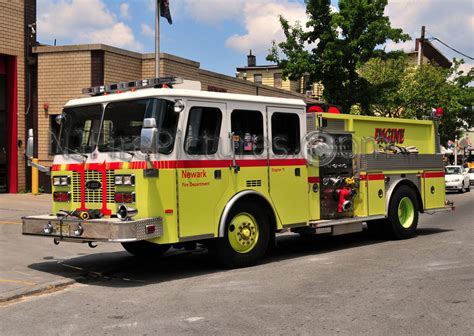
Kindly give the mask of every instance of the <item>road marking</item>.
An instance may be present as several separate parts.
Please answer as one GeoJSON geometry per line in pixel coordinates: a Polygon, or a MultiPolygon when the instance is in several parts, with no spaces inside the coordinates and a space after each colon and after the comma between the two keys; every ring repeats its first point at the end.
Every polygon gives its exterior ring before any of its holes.
{"type": "Polygon", "coordinates": [[[199,321],[204,320],[204,317],[190,317],[185,319],[184,320],[184,321],[192,323],[192,322],[196,322],[199,321]]]}
{"type": "Polygon", "coordinates": [[[15,270],[13,272],[21,274],[21,275],[30,276],[30,274],[22,272],[15,270]]]}
{"type": "Polygon", "coordinates": [[[134,322],[132,323],[128,323],[116,324],[105,326],[103,326],[103,329],[123,328],[133,328],[137,327],[138,323],[139,322],[134,322]]]}
{"type": "Polygon", "coordinates": [[[19,283],[27,285],[35,285],[37,284],[32,282],[20,280],[1,279],[0,278],[0,282],[6,282],[15,283],[19,283]]]}
{"type": "Polygon", "coordinates": [[[0,221],[0,226],[1,224],[10,225],[18,225],[23,223],[20,222],[16,222],[4,221],[0,221]]]}

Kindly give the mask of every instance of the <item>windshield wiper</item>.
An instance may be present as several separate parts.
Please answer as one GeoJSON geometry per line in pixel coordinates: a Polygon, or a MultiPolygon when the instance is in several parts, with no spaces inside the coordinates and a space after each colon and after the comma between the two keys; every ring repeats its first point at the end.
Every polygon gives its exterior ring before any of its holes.
{"type": "MultiPolygon", "coordinates": [[[[84,163],[88,158],[88,156],[87,155],[80,152],[72,149],[65,146],[61,146],[61,145],[59,140],[53,132],[49,131],[52,136],[53,136],[54,140],[59,147],[59,149],[63,148],[69,151],[82,156],[83,158],[84,156],[84,163]]],[[[63,152],[62,154],[64,154],[63,152]]]]}

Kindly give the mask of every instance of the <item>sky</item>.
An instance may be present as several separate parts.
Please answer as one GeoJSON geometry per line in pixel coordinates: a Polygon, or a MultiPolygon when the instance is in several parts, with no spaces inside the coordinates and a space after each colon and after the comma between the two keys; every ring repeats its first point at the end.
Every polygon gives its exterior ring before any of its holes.
{"type": "MultiPolygon", "coordinates": [[[[201,68],[233,76],[237,67],[246,65],[246,56],[250,49],[257,56],[257,65],[268,64],[265,58],[273,40],[282,41],[284,36],[277,17],[281,14],[291,22],[300,21],[303,25],[307,20],[303,0],[169,0],[173,24],[169,25],[165,19],[161,18],[161,51],[200,62],[201,68]]],[[[53,45],[55,38],[57,45],[92,43],[101,43],[139,52],[154,52],[154,0],[37,0],[37,30],[39,43],[53,45]]],[[[389,17],[394,28],[401,28],[412,37],[412,41],[397,45],[390,41],[386,45],[387,50],[400,49],[408,51],[414,50],[414,39],[420,35],[421,26],[426,25],[426,37],[435,37],[469,56],[474,57],[474,0],[390,0],[385,12],[389,17]]],[[[467,64],[464,69],[474,66],[474,61],[457,54],[434,40],[433,44],[449,59],[455,58],[464,58],[467,64]]],[[[332,4],[337,10],[337,1],[332,0],[332,4]]]]}

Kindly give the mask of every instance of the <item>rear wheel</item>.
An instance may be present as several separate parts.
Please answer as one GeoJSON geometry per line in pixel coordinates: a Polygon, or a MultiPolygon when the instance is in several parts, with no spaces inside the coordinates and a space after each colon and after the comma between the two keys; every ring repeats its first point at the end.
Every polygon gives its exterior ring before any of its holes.
{"type": "Polygon", "coordinates": [[[223,265],[230,268],[236,268],[254,265],[263,257],[268,247],[270,239],[270,234],[269,221],[263,210],[257,204],[248,202],[239,202],[229,213],[225,229],[225,236],[221,238],[216,242],[215,251],[217,260],[223,265]]]}
{"type": "Polygon", "coordinates": [[[139,241],[135,242],[131,242],[121,243],[124,249],[131,254],[138,257],[158,257],[164,255],[170,248],[172,246],[167,244],[163,245],[156,244],[146,241],[139,241]]]}
{"type": "Polygon", "coordinates": [[[418,207],[417,198],[414,190],[407,186],[401,186],[395,190],[391,198],[388,211],[388,217],[385,223],[385,227],[390,236],[396,239],[406,239],[412,237],[415,233],[418,222],[418,207]]]}

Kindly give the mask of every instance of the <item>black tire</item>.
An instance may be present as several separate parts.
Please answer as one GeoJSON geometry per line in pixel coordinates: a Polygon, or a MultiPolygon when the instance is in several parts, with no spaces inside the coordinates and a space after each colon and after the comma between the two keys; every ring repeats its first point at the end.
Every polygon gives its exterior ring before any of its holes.
{"type": "Polygon", "coordinates": [[[137,257],[158,257],[164,254],[170,249],[171,245],[167,244],[160,245],[146,241],[138,241],[136,242],[129,242],[121,243],[124,249],[131,254],[137,257]]]}
{"type": "Polygon", "coordinates": [[[264,255],[268,248],[271,236],[270,229],[270,221],[264,210],[257,204],[245,201],[243,201],[236,204],[229,213],[225,226],[225,233],[224,237],[220,238],[216,241],[214,253],[217,260],[222,266],[229,268],[238,268],[251,266],[256,264],[264,255]],[[229,232],[237,229],[233,221],[238,215],[246,215],[250,215],[255,219],[255,223],[258,228],[258,236],[253,247],[250,251],[242,252],[237,252],[232,246],[229,237],[229,232]]]}
{"type": "Polygon", "coordinates": [[[419,209],[415,191],[409,186],[404,185],[397,188],[393,193],[390,200],[388,212],[388,217],[385,223],[385,230],[391,239],[407,239],[414,236],[417,228],[419,215],[418,210],[419,209]],[[413,209],[412,213],[413,215],[412,220],[407,223],[405,221],[405,227],[401,224],[398,213],[399,205],[406,198],[408,198],[412,205],[413,209]]]}

